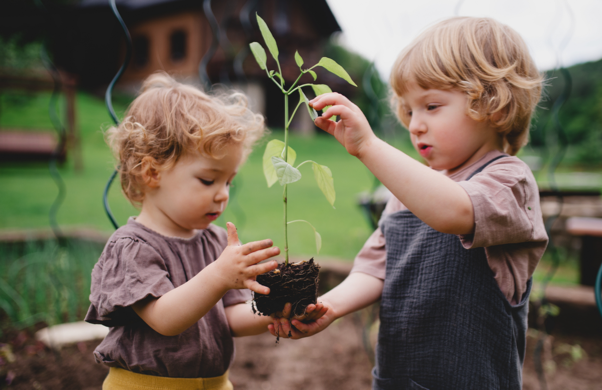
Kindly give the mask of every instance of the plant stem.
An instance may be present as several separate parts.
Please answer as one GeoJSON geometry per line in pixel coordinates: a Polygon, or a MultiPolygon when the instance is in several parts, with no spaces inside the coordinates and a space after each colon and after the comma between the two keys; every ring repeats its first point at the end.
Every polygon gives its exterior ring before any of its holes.
{"type": "MultiPolygon", "coordinates": [[[[283,203],[284,201],[284,228],[285,250],[284,248],[285,256],[285,265],[289,265],[288,240],[288,232],[287,209],[287,183],[284,186],[283,203]]],[[[284,161],[288,163],[288,129],[289,125],[288,114],[288,93],[284,93],[285,103],[285,114],[284,145],[284,161]]]]}

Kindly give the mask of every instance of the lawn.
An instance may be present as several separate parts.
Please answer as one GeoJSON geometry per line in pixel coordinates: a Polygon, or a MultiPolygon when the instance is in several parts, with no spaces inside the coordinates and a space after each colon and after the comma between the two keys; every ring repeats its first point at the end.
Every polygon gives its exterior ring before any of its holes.
{"type": "MultiPolygon", "coordinates": [[[[310,137],[291,136],[290,145],[297,151],[298,161],[313,160],[331,168],[335,182],[336,196],[335,208],[331,207],[316,185],[309,164],[300,169],[304,176],[300,181],[289,186],[289,220],[304,219],[312,223],[323,237],[322,256],[352,259],[371,232],[370,226],[358,204],[358,196],[361,192],[373,190],[374,177],[358,160],[352,157],[331,137],[323,133],[310,137]]],[[[66,197],[56,216],[61,228],[90,227],[110,234],[113,229],[102,208],[102,192],[112,171],[114,162],[111,154],[103,139],[103,131],[111,124],[103,100],[85,93],[79,93],[77,100],[77,114],[81,134],[84,171],[80,173],[74,172],[72,158],[59,170],[66,185],[66,197]]],[[[224,227],[226,220],[236,223],[242,240],[246,242],[270,237],[279,245],[283,245],[282,218],[282,188],[277,184],[267,189],[261,165],[264,144],[272,138],[283,138],[282,131],[274,130],[257,147],[234,181],[230,204],[217,224],[224,227]]],[[[49,228],[49,209],[59,192],[45,164],[5,164],[0,165],[0,179],[2,186],[0,193],[0,229],[49,228]]],[[[49,94],[30,96],[14,93],[1,96],[0,129],[53,129],[48,115],[49,94]]],[[[316,254],[312,230],[305,224],[292,224],[289,229],[289,244],[292,256],[311,256],[316,254]]],[[[110,191],[109,202],[119,224],[124,224],[129,216],[136,215],[137,211],[121,194],[119,186],[116,182],[110,191]]],[[[116,101],[116,112],[123,113],[128,99],[122,98],[116,101]]]]}

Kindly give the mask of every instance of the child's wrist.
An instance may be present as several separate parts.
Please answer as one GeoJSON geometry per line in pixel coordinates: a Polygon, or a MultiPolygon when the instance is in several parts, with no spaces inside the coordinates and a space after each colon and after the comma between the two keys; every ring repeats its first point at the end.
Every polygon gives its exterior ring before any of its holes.
{"type": "Polygon", "coordinates": [[[359,148],[356,156],[362,163],[364,159],[369,157],[378,146],[379,141],[384,142],[373,133],[363,142],[361,147],[359,148]]]}
{"type": "Polygon", "coordinates": [[[216,263],[217,262],[213,262],[203,269],[198,275],[204,273],[203,277],[205,285],[216,290],[222,294],[225,294],[229,290],[235,287],[230,285],[228,278],[224,277],[219,267],[216,263]]]}

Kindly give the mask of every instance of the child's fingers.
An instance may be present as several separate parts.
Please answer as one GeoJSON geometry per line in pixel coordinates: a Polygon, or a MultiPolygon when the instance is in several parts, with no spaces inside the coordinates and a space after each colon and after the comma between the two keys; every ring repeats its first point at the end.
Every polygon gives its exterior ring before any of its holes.
{"type": "Polygon", "coordinates": [[[310,321],[314,321],[324,316],[328,310],[328,308],[327,307],[322,305],[321,307],[315,307],[317,308],[313,311],[308,319],[310,321]]]}
{"type": "Polygon", "coordinates": [[[286,303],[284,307],[282,312],[280,312],[278,317],[281,318],[289,319],[291,317],[292,305],[291,303],[286,303]]]}
{"type": "Polygon", "coordinates": [[[234,224],[230,222],[225,223],[227,224],[228,243],[227,241],[228,246],[238,246],[240,245],[240,241],[238,237],[237,230],[234,224]]]}
{"type": "MultiPolygon", "coordinates": [[[[262,261],[278,255],[280,253],[280,249],[277,247],[270,247],[270,248],[259,250],[248,255],[244,257],[244,263],[248,266],[252,266],[250,265],[256,264],[262,261]]],[[[255,270],[251,271],[257,275],[264,272],[256,272],[255,270]]]]}
{"type": "Polygon", "coordinates": [[[334,135],[336,128],[337,123],[333,121],[322,116],[320,116],[315,119],[314,124],[319,128],[332,135],[334,135]]]}
{"type": "Polygon", "coordinates": [[[271,314],[271,318],[274,319],[286,318],[290,318],[291,310],[292,306],[291,303],[286,303],[282,311],[276,312],[271,314]]]}
{"type": "Polygon", "coordinates": [[[242,249],[242,253],[243,255],[247,255],[253,252],[255,252],[259,250],[271,247],[273,245],[273,241],[269,239],[264,239],[266,240],[251,242],[243,245],[241,249],[242,249]]]}
{"type": "Polygon", "coordinates": [[[331,107],[322,114],[321,119],[328,120],[332,123],[336,125],[336,122],[331,121],[328,119],[336,115],[340,116],[341,120],[345,120],[351,118],[355,113],[351,108],[341,105],[337,105],[331,107]]]}
{"type": "Polygon", "coordinates": [[[270,261],[254,265],[247,268],[246,272],[249,277],[253,277],[266,273],[275,269],[279,266],[278,265],[277,261],[273,260],[274,261],[270,261]]]}
{"type": "MultiPolygon", "coordinates": [[[[308,322],[313,321],[321,316],[319,314],[323,308],[323,304],[322,303],[318,303],[314,305],[311,305],[311,310],[306,310],[306,314],[304,318],[300,319],[301,321],[308,322]]],[[[308,307],[307,309],[310,309],[309,305],[308,307]]]]}
{"type": "Polygon", "coordinates": [[[292,333],[292,327],[288,319],[284,318],[280,318],[280,328],[281,334],[280,332],[280,337],[284,337],[287,338],[290,336],[288,335],[292,333]]]}
{"type": "Polygon", "coordinates": [[[248,279],[246,280],[245,280],[243,284],[246,288],[259,294],[266,295],[270,294],[270,288],[263,285],[254,280],[248,279]]]}
{"type": "Polygon", "coordinates": [[[287,319],[290,318],[292,309],[292,304],[290,303],[286,303],[282,312],[282,317],[287,318],[287,319]]]}
{"type": "Polygon", "coordinates": [[[306,335],[314,331],[314,332],[318,329],[319,325],[314,321],[307,323],[305,323],[295,319],[294,318],[291,322],[291,326],[298,331],[296,332],[306,335]]]}
{"type": "Polygon", "coordinates": [[[332,93],[328,93],[320,95],[310,101],[309,105],[318,111],[322,109],[327,106],[341,105],[350,107],[355,105],[351,101],[344,96],[338,93],[334,92],[332,93]]]}
{"type": "Polygon", "coordinates": [[[268,324],[268,331],[275,337],[277,336],[276,331],[273,324],[268,324]]]}

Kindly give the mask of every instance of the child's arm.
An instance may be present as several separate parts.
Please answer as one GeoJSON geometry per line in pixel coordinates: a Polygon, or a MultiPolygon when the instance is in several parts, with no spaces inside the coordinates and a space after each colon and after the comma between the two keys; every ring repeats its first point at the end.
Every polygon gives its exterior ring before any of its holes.
{"type": "MultiPolygon", "coordinates": [[[[321,303],[327,310],[317,319],[311,317],[312,322],[300,321],[294,318],[290,322],[285,318],[275,318],[272,324],[269,325],[269,329],[272,335],[287,338],[290,332],[291,338],[296,339],[308,337],[320,332],[326,328],[335,320],[345,315],[364,308],[377,301],[381,296],[384,282],[383,280],[370,275],[359,272],[354,272],[347,277],[343,282],[320,298],[321,303]]],[[[307,309],[311,312],[322,309],[309,305],[307,309]]]]}
{"type": "Polygon", "coordinates": [[[318,111],[327,106],[332,106],[320,117],[315,120],[316,125],[333,136],[353,155],[360,159],[381,182],[411,211],[420,219],[437,231],[453,234],[471,234],[474,230],[474,218],[472,202],[465,190],[451,179],[427,167],[376,137],[365,117],[359,108],[342,95],[335,93],[329,93],[318,96],[309,103],[318,111]],[[341,119],[337,122],[327,119],[337,114],[341,119]]]}
{"type": "Polygon", "coordinates": [[[266,240],[240,245],[235,226],[231,223],[227,223],[228,237],[228,245],[220,257],[205,268],[189,281],[158,298],[151,297],[132,305],[135,312],[152,328],[159,333],[168,336],[180,334],[200,319],[219,301],[228,290],[247,288],[262,294],[269,294],[269,288],[261,285],[255,280],[256,276],[276,268],[278,262],[274,261],[258,264],[259,262],[279,254],[280,250],[276,247],[272,247],[272,240],[266,240]]]}
{"type": "Polygon", "coordinates": [[[272,324],[272,318],[268,316],[263,316],[255,314],[252,311],[251,305],[246,303],[241,303],[226,307],[225,310],[229,325],[233,336],[236,337],[248,336],[260,334],[266,331],[268,324],[272,324]]]}

